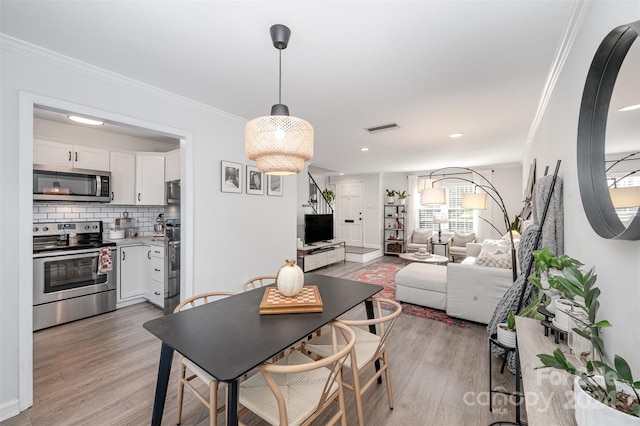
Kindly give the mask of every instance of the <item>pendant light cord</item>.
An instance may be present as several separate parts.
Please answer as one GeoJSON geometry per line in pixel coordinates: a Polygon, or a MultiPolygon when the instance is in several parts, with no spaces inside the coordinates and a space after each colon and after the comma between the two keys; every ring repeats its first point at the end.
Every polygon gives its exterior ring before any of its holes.
{"type": "Polygon", "coordinates": [[[279,99],[278,103],[281,104],[281,79],[282,75],[281,64],[281,59],[282,49],[278,49],[279,51],[279,99]]]}

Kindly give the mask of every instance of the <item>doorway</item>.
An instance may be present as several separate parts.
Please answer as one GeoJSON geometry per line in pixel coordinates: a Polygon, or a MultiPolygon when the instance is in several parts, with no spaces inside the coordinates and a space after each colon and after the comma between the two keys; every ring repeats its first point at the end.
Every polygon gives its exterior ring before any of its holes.
{"type": "Polygon", "coordinates": [[[191,165],[193,161],[192,134],[186,131],[90,107],[22,91],[19,96],[19,204],[18,208],[28,214],[20,215],[18,244],[19,256],[18,267],[20,271],[19,280],[18,315],[19,405],[21,411],[33,405],[33,270],[32,263],[33,243],[32,238],[33,210],[32,177],[34,153],[33,145],[34,121],[34,113],[37,108],[46,108],[63,111],[72,111],[81,115],[103,119],[108,122],[159,133],[180,140],[180,173],[184,188],[180,216],[187,225],[182,243],[182,252],[185,266],[181,272],[181,291],[185,298],[192,294],[193,270],[193,241],[190,237],[193,233],[193,174],[191,165]]]}

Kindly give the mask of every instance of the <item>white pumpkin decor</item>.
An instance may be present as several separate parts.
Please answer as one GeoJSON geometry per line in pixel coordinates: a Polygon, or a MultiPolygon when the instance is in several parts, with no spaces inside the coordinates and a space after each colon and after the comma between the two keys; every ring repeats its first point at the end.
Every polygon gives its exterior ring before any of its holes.
{"type": "Polygon", "coordinates": [[[279,270],[276,276],[276,285],[280,293],[286,296],[293,296],[297,294],[302,290],[304,283],[304,274],[301,268],[297,266],[293,260],[286,259],[284,265],[279,270]]]}

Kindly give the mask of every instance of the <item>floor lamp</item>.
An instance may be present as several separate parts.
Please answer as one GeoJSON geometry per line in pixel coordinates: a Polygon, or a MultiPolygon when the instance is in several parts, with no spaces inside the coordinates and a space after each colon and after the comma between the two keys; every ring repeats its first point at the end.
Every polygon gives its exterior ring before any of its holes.
{"type": "Polygon", "coordinates": [[[445,197],[445,188],[435,188],[435,183],[446,179],[456,179],[474,184],[477,188],[481,188],[484,192],[480,193],[464,193],[462,199],[462,208],[478,210],[486,209],[488,205],[488,201],[487,196],[494,200],[502,212],[507,232],[510,238],[512,265],[512,276],[514,283],[517,278],[516,250],[513,239],[513,233],[511,229],[511,223],[503,199],[493,184],[488,179],[478,172],[470,168],[458,167],[448,167],[435,170],[428,175],[433,187],[423,190],[422,195],[423,205],[425,200],[443,200],[445,197]],[[458,176],[457,175],[462,173],[468,173],[480,177],[480,182],[475,182],[469,179],[458,176]],[[433,175],[450,169],[454,173],[448,176],[443,173],[443,178],[435,180],[432,179],[433,175]]]}

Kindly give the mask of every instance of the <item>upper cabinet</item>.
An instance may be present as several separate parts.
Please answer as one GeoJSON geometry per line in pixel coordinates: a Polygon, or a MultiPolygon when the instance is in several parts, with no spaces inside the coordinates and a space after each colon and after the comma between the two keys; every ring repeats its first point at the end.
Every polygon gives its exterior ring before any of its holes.
{"type": "Polygon", "coordinates": [[[85,146],[68,144],[39,139],[34,139],[34,164],[68,167],[72,168],[101,171],[110,171],[110,155],[109,150],[85,146]]]}
{"type": "Polygon", "coordinates": [[[135,181],[136,195],[135,200],[135,204],[140,205],[165,205],[165,155],[153,153],[136,153],[135,181]]]}
{"type": "Polygon", "coordinates": [[[180,179],[180,149],[166,153],[165,162],[165,178],[166,182],[168,182],[180,179]]]}
{"type": "Polygon", "coordinates": [[[134,205],[136,196],[135,189],[135,154],[126,152],[120,152],[112,151],[110,154],[111,188],[111,202],[115,204],[130,205],[134,205]]]}

